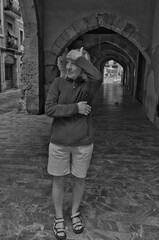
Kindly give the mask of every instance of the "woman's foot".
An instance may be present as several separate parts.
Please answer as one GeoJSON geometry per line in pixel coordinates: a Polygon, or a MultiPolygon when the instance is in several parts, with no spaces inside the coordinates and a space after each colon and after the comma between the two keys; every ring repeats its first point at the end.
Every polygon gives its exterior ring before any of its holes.
{"type": "Polygon", "coordinates": [[[84,229],[82,217],[80,213],[81,212],[77,212],[77,213],[71,216],[73,231],[77,234],[78,234],[82,233],[84,229]]]}
{"type": "Polygon", "coordinates": [[[66,232],[64,224],[64,219],[62,218],[58,218],[54,220],[53,229],[55,236],[58,240],[65,240],[66,238],[66,232]]]}

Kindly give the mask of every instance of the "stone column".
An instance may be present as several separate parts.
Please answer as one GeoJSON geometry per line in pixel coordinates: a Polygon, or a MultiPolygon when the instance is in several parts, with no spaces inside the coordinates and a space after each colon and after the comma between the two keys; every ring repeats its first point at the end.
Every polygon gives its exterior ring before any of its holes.
{"type": "Polygon", "coordinates": [[[38,44],[37,25],[34,23],[28,23],[26,24],[25,25],[25,43],[24,41],[25,49],[25,53],[23,57],[23,62],[21,72],[20,86],[21,94],[21,99],[19,105],[19,111],[26,112],[34,114],[39,114],[39,63],[38,44]]]}
{"type": "Polygon", "coordinates": [[[5,74],[5,54],[2,50],[1,52],[0,65],[1,74],[0,72],[1,76],[1,92],[4,92],[6,89],[5,74]]]}
{"type": "Polygon", "coordinates": [[[0,60],[0,94],[2,91],[2,74],[1,61],[2,53],[0,48],[0,57],[1,55],[0,60]]]}

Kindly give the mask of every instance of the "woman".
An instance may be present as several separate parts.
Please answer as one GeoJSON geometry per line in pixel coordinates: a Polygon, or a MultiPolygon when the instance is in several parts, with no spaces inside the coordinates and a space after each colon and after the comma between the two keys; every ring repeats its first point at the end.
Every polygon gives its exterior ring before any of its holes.
{"type": "Polygon", "coordinates": [[[55,235],[57,239],[66,239],[66,234],[63,213],[64,185],[66,175],[70,173],[74,176],[74,182],[72,196],[72,205],[71,214],[72,226],[75,233],[81,233],[84,229],[81,215],[79,211],[79,207],[82,199],[85,187],[85,179],[92,155],[93,147],[93,139],[92,116],[91,112],[92,108],[92,102],[98,89],[102,83],[102,77],[100,73],[90,61],[89,56],[83,48],[72,50],[66,55],[66,77],[59,77],[55,78],[48,93],[45,105],[45,111],[48,116],[53,118],[49,150],[48,173],[54,176],[52,194],[56,215],[53,228],[55,235]]]}

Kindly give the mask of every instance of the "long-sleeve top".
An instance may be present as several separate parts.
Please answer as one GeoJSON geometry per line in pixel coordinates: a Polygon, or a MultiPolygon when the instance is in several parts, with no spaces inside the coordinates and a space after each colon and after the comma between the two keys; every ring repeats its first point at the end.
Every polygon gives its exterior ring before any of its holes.
{"type": "Polygon", "coordinates": [[[88,78],[84,79],[80,76],[75,80],[71,79],[67,77],[59,77],[55,78],[49,90],[45,104],[45,111],[46,115],[53,118],[51,133],[50,142],[60,145],[69,146],[78,146],[91,144],[93,141],[93,139],[92,112],[88,115],[83,115],[78,112],[78,107],[77,103],[81,101],[87,101],[87,105],[88,104],[92,106],[92,102],[96,94],[102,83],[102,78],[101,74],[95,66],[89,61],[83,57],[79,57],[76,61],[76,65],[80,67],[86,74],[88,78]]]}

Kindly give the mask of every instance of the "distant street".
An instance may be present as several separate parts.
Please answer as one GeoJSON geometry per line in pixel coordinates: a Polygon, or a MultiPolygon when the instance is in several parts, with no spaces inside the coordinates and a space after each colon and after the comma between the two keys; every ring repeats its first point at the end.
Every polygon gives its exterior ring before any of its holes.
{"type": "Polygon", "coordinates": [[[17,111],[18,110],[18,106],[20,97],[20,90],[14,90],[12,89],[5,92],[1,93],[0,94],[0,115],[14,111],[17,111]]]}

